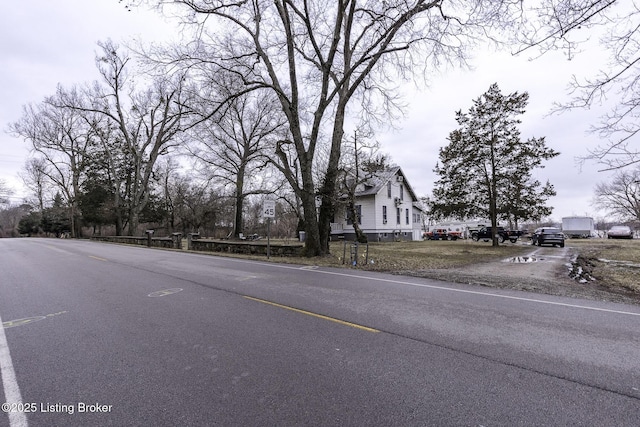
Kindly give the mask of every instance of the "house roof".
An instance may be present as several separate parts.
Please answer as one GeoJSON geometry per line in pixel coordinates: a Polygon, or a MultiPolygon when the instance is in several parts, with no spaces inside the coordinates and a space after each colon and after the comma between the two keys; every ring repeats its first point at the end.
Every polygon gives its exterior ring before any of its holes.
{"type": "Polygon", "coordinates": [[[403,177],[403,184],[408,191],[413,202],[417,202],[418,198],[409,183],[404,174],[398,165],[387,170],[381,171],[366,180],[363,184],[364,188],[360,191],[356,191],[355,196],[360,197],[379,194],[377,193],[386,186],[389,181],[394,179],[394,177],[398,175],[403,177]]]}

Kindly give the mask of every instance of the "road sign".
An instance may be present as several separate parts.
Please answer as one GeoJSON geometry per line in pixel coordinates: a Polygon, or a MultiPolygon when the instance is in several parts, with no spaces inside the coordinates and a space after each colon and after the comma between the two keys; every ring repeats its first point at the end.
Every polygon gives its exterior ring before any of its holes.
{"type": "Polygon", "coordinates": [[[263,217],[268,218],[275,218],[275,201],[271,200],[265,200],[263,203],[263,217]]]}

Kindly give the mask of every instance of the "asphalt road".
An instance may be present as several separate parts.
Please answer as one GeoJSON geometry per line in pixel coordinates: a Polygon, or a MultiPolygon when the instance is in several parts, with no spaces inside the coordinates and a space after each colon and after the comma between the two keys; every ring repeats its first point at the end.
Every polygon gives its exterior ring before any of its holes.
{"type": "Polygon", "coordinates": [[[303,267],[81,241],[36,239],[0,239],[0,365],[3,383],[0,397],[14,412],[0,414],[0,426],[180,425],[261,426],[532,426],[549,425],[638,426],[640,418],[640,307],[498,290],[358,271],[303,267]]]}

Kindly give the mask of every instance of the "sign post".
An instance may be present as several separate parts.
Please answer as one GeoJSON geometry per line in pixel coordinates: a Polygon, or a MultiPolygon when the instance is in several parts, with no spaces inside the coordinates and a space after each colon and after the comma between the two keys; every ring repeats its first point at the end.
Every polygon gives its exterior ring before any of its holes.
{"type": "Polygon", "coordinates": [[[271,219],[275,217],[275,200],[264,200],[263,205],[263,217],[267,219],[267,258],[270,259],[270,227],[271,219]]]}

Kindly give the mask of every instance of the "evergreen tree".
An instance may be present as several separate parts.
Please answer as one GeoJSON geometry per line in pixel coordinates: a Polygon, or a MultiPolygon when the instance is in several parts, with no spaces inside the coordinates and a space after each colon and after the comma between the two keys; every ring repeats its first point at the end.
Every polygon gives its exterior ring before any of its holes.
{"type": "Polygon", "coordinates": [[[83,184],[81,193],[78,198],[78,204],[82,213],[83,222],[94,227],[93,234],[96,234],[96,228],[100,229],[103,225],[116,223],[115,206],[113,205],[114,191],[109,187],[109,183],[102,181],[99,177],[91,173],[83,184]]]}
{"type": "Polygon", "coordinates": [[[45,209],[42,213],[41,227],[43,232],[53,234],[57,237],[59,237],[63,234],[70,233],[71,229],[70,211],[65,205],[65,204],[60,193],[59,192],[55,195],[52,207],[45,209]]]}
{"type": "Polygon", "coordinates": [[[498,242],[495,234],[498,218],[511,218],[517,220],[534,219],[544,213],[549,214],[550,210],[544,204],[555,192],[549,183],[544,187],[531,177],[531,170],[542,166],[542,162],[560,154],[547,147],[544,138],[531,138],[523,142],[517,126],[522,122],[517,118],[524,113],[528,100],[528,93],[516,93],[504,96],[495,82],[485,94],[475,100],[468,113],[457,112],[455,117],[460,127],[449,134],[449,144],[439,150],[439,161],[434,170],[440,177],[436,183],[429,205],[433,217],[455,217],[461,219],[476,217],[489,217],[493,231],[493,245],[497,246],[498,242]]]}

